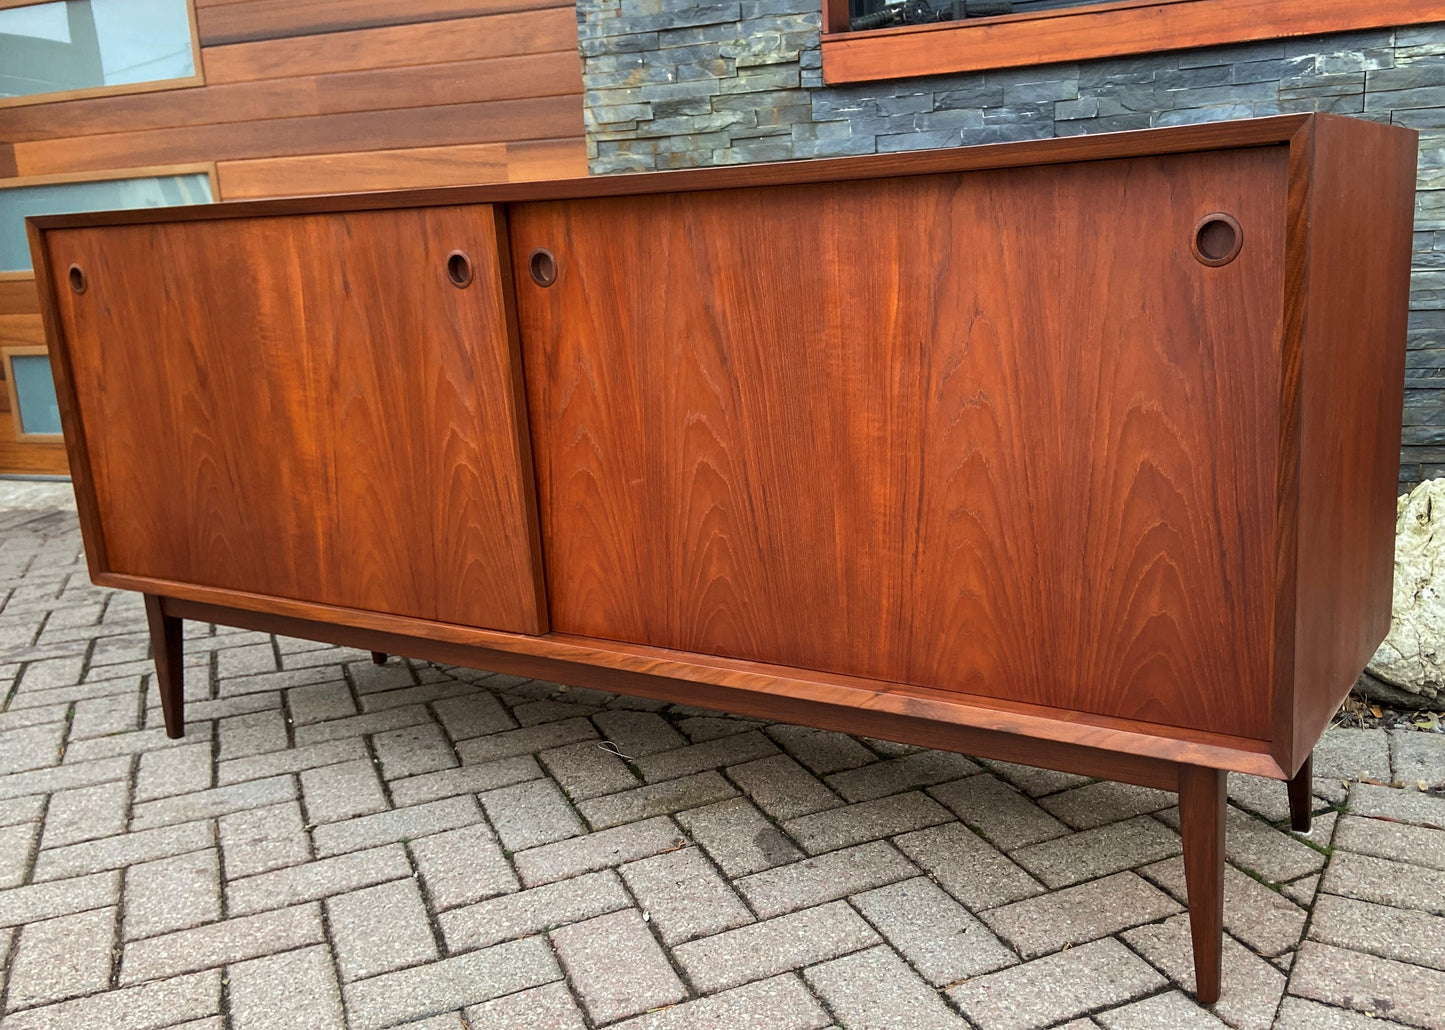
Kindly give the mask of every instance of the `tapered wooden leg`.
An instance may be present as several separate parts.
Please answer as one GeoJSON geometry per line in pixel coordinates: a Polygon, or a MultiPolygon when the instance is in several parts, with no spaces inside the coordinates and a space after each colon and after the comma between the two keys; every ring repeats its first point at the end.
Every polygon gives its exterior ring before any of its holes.
{"type": "Polygon", "coordinates": [[[1185,869],[1197,988],[1196,995],[1200,1005],[1211,1005],[1218,1000],[1221,986],[1222,964],[1225,850],[1226,771],[1181,764],[1179,793],[1185,869]]]}
{"type": "Polygon", "coordinates": [[[1292,830],[1297,832],[1306,833],[1310,832],[1312,824],[1312,762],[1313,756],[1312,751],[1294,777],[1287,782],[1287,787],[1292,830]]]}
{"type": "Polygon", "coordinates": [[[371,656],[373,663],[377,665],[384,665],[388,660],[388,654],[384,652],[372,651],[371,656]]]}
{"type": "Polygon", "coordinates": [[[184,733],[184,680],[182,619],[164,614],[161,597],[147,594],[144,599],[150,634],[152,650],[167,736],[171,738],[181,738],[184,733]]]}

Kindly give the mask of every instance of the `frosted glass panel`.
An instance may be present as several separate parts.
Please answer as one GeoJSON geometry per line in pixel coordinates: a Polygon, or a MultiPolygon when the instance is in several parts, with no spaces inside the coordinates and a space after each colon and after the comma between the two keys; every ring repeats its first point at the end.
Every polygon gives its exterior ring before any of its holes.
{"type": "Polygon", "coordinates": [[[172,176],[50,184],[0,189],[0,271],[30,271],[31,262],[24,221],[27,216],[129,208],[157,207],[210,202],[212,198],[208,175],[201,173],[172,176]]]}
{"type": "Polygon", "coordinates": [[[0,97],[24,96],[77,89],[192,77],[195,73],[189,15],[186,0],[66,0],[0,10],[0,97]]]}
{"type": "Polygon", "coordinates": [[[62,432],[59,410],[50,363],[47,355],[13,355],[10,360],[19,410],[19,423],[22,433],[57,434],[62,432]]]}

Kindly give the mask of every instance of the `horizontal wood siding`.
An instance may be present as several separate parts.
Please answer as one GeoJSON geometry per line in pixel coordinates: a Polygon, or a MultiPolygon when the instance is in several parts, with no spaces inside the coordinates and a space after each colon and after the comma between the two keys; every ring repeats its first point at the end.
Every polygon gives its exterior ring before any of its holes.
{"type": "MultiPolygon", "coordinates": [[[[76,173],[101,177],[124,169],[203,162],[215,166],[219,199],[512,182],[587,174],[575,6],[553,0],[195,0],[204,86],[0,107],[0,179],[76,173]]],[[[0,411],[0,472],[66,472],[63,450],[56,444],[17,443],[7,411],[0,411]]],[[[33,279],[0,280],[0,337],[14,336],[17,316],[34,321],[39,302],[33,279]]]]}

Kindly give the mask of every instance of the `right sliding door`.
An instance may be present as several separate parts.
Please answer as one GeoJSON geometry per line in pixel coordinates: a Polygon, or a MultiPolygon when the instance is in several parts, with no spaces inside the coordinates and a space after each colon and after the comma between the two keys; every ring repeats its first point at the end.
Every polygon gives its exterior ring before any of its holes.
{"type": "Polygon", "coordinates": [[[867,677],[1255,738],[1268,738],[1287,151],[1277,147],[929,176],[516,205],[509,215],[553,630],[867,677]],[[535,281],[527,273],[538,248],[556,257],[535,281]]]}

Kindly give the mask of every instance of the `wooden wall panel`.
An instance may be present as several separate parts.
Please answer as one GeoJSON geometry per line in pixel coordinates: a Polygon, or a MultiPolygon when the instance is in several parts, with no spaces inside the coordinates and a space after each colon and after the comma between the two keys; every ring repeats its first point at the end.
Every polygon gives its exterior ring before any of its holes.
{"type": "Polygon", "coordinates": [[[0,142],[0,178],[14,177],[18,174],[13,147],[9,142],[0,142]]]}
{"type": "Polygon", "coordinates": [[[576,12],[568,6],[545,10],[332,33],[204,48],[203,59],[206,78],[210,85],[368,69],[403,67],[513,55],[577,50],[576,12]]]}
{"type": "Polygon", "coordinates": [[[36,315],[40,314],[40,300],[33,277],[22,279],[0,279],[0,316],[21,314],[36,315]]]}
{"type": "Polygon", "coordinates": [[[281,38],[382,26],[444,20],[484,14],[496,14],[560,6],[556,0],[414,0],[410,3],[378,3],[372,0],[243,0],[215,6],[198,6],[197,18],[202,46],[281,38]]]}

